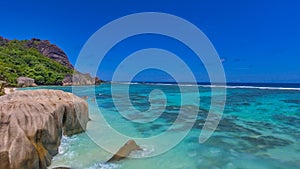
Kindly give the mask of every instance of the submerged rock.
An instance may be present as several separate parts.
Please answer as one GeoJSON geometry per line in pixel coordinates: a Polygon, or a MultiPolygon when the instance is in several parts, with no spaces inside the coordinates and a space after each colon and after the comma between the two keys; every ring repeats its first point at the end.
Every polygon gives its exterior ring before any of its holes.
{"type": "Polygon", "coordinates": [[[46,167],[50,165],[52,157],[57,154],[62,134],[69,136],[82,132],[86,129],[86,125],[89,119],[88,114],[88,105],[84,100],[72,94],[57,90],[37,90],[33,91],[19,91],[0,97],[0,169],[46,169],[46,167]]]}
{"type": "Polygon", "coordinates": [[[111,158],[106,162],[113,162],[118,161],[125,158],[129,156],[129,155],[132,151],[141,150],[142,150],[136,143],[134,140],[130,140],[128,141],[120,148],[116,154],[114,154],[112,158],[111,158]]]}

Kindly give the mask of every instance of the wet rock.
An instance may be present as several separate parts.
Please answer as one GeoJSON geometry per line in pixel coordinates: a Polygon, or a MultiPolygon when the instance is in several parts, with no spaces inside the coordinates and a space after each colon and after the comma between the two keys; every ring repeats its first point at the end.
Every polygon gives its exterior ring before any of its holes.
{"type": "Polygon", "coordinates": [[[124,144],[125,145],[121,147],[116,154],[114,154],[112,158],[111,158],[106,162],[113,162],[118,161],[125,158],[129,156],[129,154],[133,151],[142,150],[136,143],[134,140],[130,140],[128,141],[124,144]]]}

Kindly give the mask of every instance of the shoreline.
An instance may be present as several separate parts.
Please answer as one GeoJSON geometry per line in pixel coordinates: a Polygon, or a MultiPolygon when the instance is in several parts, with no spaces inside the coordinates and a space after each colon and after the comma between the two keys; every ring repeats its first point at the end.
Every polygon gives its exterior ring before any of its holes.
{"type": "MultiPolygon", "coordinates": [[[[200,84],[192,84],[184,83],[180,84],[172,83],[164,83],[158,82],[150,83],[146,82],[142,83],[138,82],[105,82],[107,83],[102,83],[98,85],[81,85],[71,86],[51,85],[46,85],[36,86],[39,87],[81,87],[94,86],[98,86],[102,84],[117,84],[136,85],[140,84],[151,85],[162,85],[171,86],[175,85],[182,86],[195,86],[207,88],[216,88],[235,89],[251,89],[270,90],[293,90],[300,91],[300,84],[296,83],[294,85],[296,86],[288,86],[290,85],[285,86],[284,87],[285,83],[282,83],[282,85],[277,84],[272,86],[271,83],[260,83],[260,85],[255,85],[255,83],[252,87],[250,82],[249,84],[246,83],[236,83],[235,85],[231,83],[230,84],[220,85],[207,85],[199,83],[200,84]]],[[[13,89],[13,91],[15,91],[19,88],[12,88],[6,87],[6,88],[13,89]]],[[[7,89],[5,89],[6,92],[7,89]]]]}

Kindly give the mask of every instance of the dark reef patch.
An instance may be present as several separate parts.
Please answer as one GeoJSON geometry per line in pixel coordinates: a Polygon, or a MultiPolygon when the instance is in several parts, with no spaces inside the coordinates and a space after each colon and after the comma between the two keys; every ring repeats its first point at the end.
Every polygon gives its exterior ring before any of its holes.
{"type": "Polygon", "coordinates": [[[299,104],[300,104],[300,100],[280,100],[286,103],[299,104]]]}

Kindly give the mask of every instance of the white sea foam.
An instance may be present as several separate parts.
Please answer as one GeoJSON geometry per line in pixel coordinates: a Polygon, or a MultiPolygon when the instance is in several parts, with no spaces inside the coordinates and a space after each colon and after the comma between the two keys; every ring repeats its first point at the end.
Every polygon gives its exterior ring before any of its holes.
{"type": "Polygon", "coordinates": [[[141,83],[135,82],[111,82],[111,84],[139,84],[141,83]]]}
{"type": "Polygon", "coordinates": [[[197,85],[200,87],[215,88],[222,88],[237,89],[255,89],[270,90],[300,90],[300,88],[296,88],[284,87],[271,87],[255,86],[230,86],[226,85],[228,86],[220,85],[197,85]]]}
{"type": "MultiPolygon", "coordinates": [[[[300,91],[300,88],[286,87],[274,87],[256,86],[231,86],[225,85],[227,86],[221,85],[211,85],[193,84],[180,84],[162,83],[144,83],[142,84],[153,85],[170,86],[187,86],[185,87],[193,86],[197,86],[207,88],[220,88],[237,89],[253,89],[270,90],[295,90],[300,91]]],[[[120,84],[141,84],[143,83],[138,83],[134,82],[134,83],[129,82],[125,82],[123,83],[117,83],[120,84]]]]}
{"type": "Polygon", "coordinates": [[[129,157],[134,158],[141,158],[147,156],[148,156],[154,152],[154,147],[152,146],[144,145],[139,146],[143,149],[141,150],[131,152],[129,157]]]}
{"type": "Polygon", "coordinates": [[[77,141],[78,141],[78,137],[75,135],[71,137],[68,137],[63,135],[61,139],[61,143],[58,149],[59,154],[64,154],[68,152],[71,145],[71,143],[73,143],[77,141]]]}
{"type": "Polygon", "coordinates": [[[116,164],[112,163],[95,163],[92,167],[86,168],[89,169],[115,169],[120,167],[121,165],[116,164]]]}
{"type": "Polygon", "coordinates": [[[249,86],[214,86],[217,87],[224,87],[233,89],[237,88],[250,89],[255,89],[270,90],[299,90],[300,92],[300,88],[296,88],[282,87],[265,87],[249,86]]]}

